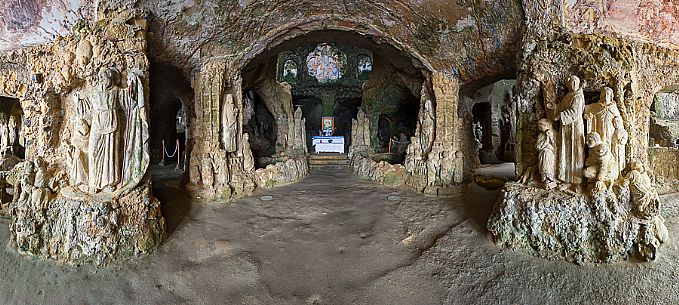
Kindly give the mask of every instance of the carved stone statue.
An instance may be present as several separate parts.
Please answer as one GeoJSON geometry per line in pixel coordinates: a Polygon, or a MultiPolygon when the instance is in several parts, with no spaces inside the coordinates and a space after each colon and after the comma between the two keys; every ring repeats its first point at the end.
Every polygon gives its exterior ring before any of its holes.
{"type": "Polygon", "coordinates": [[[536,148],[539,152],[538,159],[538,169],[541,179],[547,189],[553,189],[556,185],[555,176],[554,176],[556,164],[555,148],[556,143],[552,122],[547,119],[542,119],[538,121],[538,127],[540,131],[536,143],[536,148]]]}
{"type": "Polygon", "coordinates": [[[477,148],[477,150],[481,150],[483,147],[483,142],[482,144],[483,136],[483,128],[480,122],[476,122],[474,123],[473,124],[473,132],[475,141],[477,148]]]}
{"type": "Polygon", "coordinates": [[[583,114],[585,106],[585,102],[583,90],[580,85],[580,79],[576,76],[571,76],[568,80],[567,84],[570,91],[564,98],[558,106],[551,103],[547,103],[547,108],[555,110],[554,121],[559,121],[561,125],[558,141],[558,174],[557,178],[562,182],[562,188],[566,189],[572,185],[576,191],[581,191],[580,185],[582,181],[585,160],[584,141],[585,140],[583,114]]]}
{"type": "Polygon", "coordinates": [[[305,124],[305,120],[303,117],[303,113],[301,107],[295,110],[294,115],[293,125],[291,129],[293,136],[291,145],[292,144],[293,148],[302,150],[302,151],[306,152],[307,148],[305,144],[306,140],[305,124]]]}
{"type": "Polygon", "coordinates": [[[457,184],[462,183],[464,180],[464,154],[460,151],[456,151],[455,154],[455,158],[453,162],[453,167],[454,171],[453,182],[457,184]]]}
{"type": "Polygon", "coordinates": [[[243,137],[243,169],[245,173],[253,174],[255,171],[255,167],[254,160],[252,152],[249,141],[249,134],[244,132],[243,137]]]}
{"type": "Polygon", "coordinates": [[[138,74],[130,73],[128,76],[128,84],[127,93],[122,95],[121,102],[126,113],[126,127],[124,137],[124,153],[122,175],[122,180],[123,186],[134,187],[140,182],[148,167],[150,158],[148,148],[149,135],[145,104],[145,97],[141,78],[138,74]]]}
{"type": "Polygon", "coordinates": [[[419,140],[417,137],[413,136],[410,140],[410,144],[406,150],[406,159],[404,165],[407,171],[412,173],[416,172],[419,160],[421,160],[419,140]]]}
{"type": "Polygon", "coordinates": [[[443,157],[443,152],[437,152],[435,153],[429,153],[429,157],[426,161],[427,173],[427,185],[430,186],[436,185],[440,182],[443,157]]]}
{"type": "Polygon", "coordinates": [[[8,143],[9,147],[11,153],[14,154],[14,145],[16,144],[17,132],[17,124],[15,118],[15,116],[10,115],[8,123],[9,141],[8,143]]]}
{"type": "Polygon", "coordinates": [[[201,173],[201,181],[204,187],[209,188],[213,188],[215,180],[213,166],[212,158],[208,155],[204,155],[204,156],[201,160],[201,165],[200,169],[201,173]]]}
{"type": "Polygon", "coordinates": [[[602,141],[598,133],[592,132],[587,135],[587,144],[590,149],[586,163],[587,167],[585,169],[584,174],[586,178],[590,179],[590,182],[594,182],[594,192],[600,191],[612,185],[614,178],[614,166],[613,157],[610,151],[610,147],[608,143],[602,141]]]}
{"type": "Polygon", "coordinates": [[[0,113],[0,155],[5,156],[6,153],[9,148],[9,130],[7,124],[6,115],[5,117],[4,113],[0,113]]]}
{"type": "Polygon", "coordinates": [[[363,145],[370,147],[371,143],[370,122],[370,118],[366,115],[364,115],[362,120],[363,120],[361,124],[362,127],[363,145]]]}
{"type": "Polygon", "coordinates": [[[624,169],[625,147],[628,135],[623,126],[623,121],[618,108],[613,99],[614,95],[612,88],[605,87],[601,91],[601,96],[599,102],[589,105],[585,107],[584,117],[587,121],[587,133],[596,132],[600,135],[602,141],[609,144],[611,148],[611,152],[615,161],[615,166],[613,174],[616,180],[619,175],[619,172],[624,169]]]}
{"type": "Polygon", "coordinates": [[[611,147],[612,153],[615,160],[616,166],[616,175],[615,179],[617,179],[620,174],[626,167],[626,145],[628,141],[628,134],[622,125],[622,120],[618,121],[614,121],[615,133],[614,131],[611,147]]]}
{"type": "Polygon", "coordinates": [[[70,178],[72,185],[80,188],[85,192],[88,184],[88,149],[90,128],[86,120],[86,106],[84,102],[75,97],[74,101],[76,104],[76,116],[72,119],[72,123],[70,157],[70,178]]]}
{"type": "Polygon", "coordinates": [[[629,186],[631,198],[632,211],[638,218],[648,220],[660,213],[660,205],[657,193],[654,188],[651,180],[641,163],[634,161],[630,162],[630,171],[625,177],[624,182],[624,186],[629,186]]]}
{"type": "Polygon", "coordinates": [[[232,152],[236,151],[237,147],[238,119],[238,109],[235,105],[231,94],[227,94],[224,104],[222,108],[222,139],[224,147],[227,152],[232,152]]]}
{"type": "Polygon", "coordinates": [[[366,129],[364,125],[367,119],[365,114],[362,109],[359,109],[359,110],[357,114],[356,124],[357,122],[356,133],[354,140],[357,142],[352,142],[352,145],[360,146],[365,145],[370,145],[365,142],[366,136],[367,136],[369,140],[369,135],[365,134],[366,129]]]}
{"type": "Polygon", "coordinates": [[[615,129],[615,125],[622,129],[622,118],[616,105],[613,100],[613,90],[605,86],[601,91],[601,96],[599,102],[585,106],[584,117],[587,121],[587,133],[596,132],[601,136],[601,140],[609,144],[612,144],[612,140],[615,129]]]}
{"type": "Polygon", "coordinates": [[[350,159],[355,153],[364,151],[370,149],[370,136],[371,138],[370,129],[370,120],[369,118],[362,109],[359,109],[357,113],[357,118],[352,120],[352,126],[351,145],[349,149],[349,153],[350,159]]]}
{"type": "Polygon", "coordinates": [[[434,141],[435,131],[435,115],[432,102],[431,100],[425,100],[424,107],[418,118],[420,144],[422,152],[425,158],[431,150],[434,141]]]}
{"type": "Polygon", "coordinates": [[[90,99],[92,109],[90,135],[88,151],[89,155],[88,163],[89,167],[89,181],[90,191],[98,192],[103,189],[109,191],[113,191],[120,180],[120,171],[119,152],[120,142],[118,128],[119,91],[114,85],[114,70],[107,68],[101,68],[98,73],[97,85],[90,99]]]}

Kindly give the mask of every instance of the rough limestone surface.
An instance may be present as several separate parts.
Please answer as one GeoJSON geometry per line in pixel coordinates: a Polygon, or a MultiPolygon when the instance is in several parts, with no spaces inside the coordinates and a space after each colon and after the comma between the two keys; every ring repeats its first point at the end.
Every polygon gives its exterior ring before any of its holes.
{"type": "Polygon", "coordinates": [[[160,211],[160,203],[152,196],[150,179],[146,174],[148,163],[148,65],[146,36],[148,23],[144,12],[131,9],[110,11],[101,14],[96,23],[83,20],[73,27],[72,33],[51,43],[0,53],[0,95],[15,98],[19,101],[24,118],[20,123],[25,146],[25,161],[14,167],[7,176],[7,182],[13,186],[13,199],[10,205],[12,244],[20,253],[77,264],[91,262],[99,264],[140,256],[156,249],[165,234],[165,223],[160,211]],[[106,134],[111,141],[98,151],[98,157],[77,152],[104,142],[91,134],[106,134]],[[91,163],[106,159],[106,172],[91,163]],[[93,182],[107,174],[105,185],[93,182]],[[102,71],[108,75],[108,85],[102,82],[102,71]]]}
{"type": "Polygon", "coordinates": [[[11,223],[11,230],[17,233],[13,237],[13,241],[20,253],[40,256],[76,264],[91,262],[102,264],[115,260],[139,256],[155,250],[161,243],[166,222],[160,213],[160,202],[150,194],[150,188],[136,188],[133,193],[119,199],[105,198],[71,197],[53,193],[46,189],[41,193],[55,198],[39,206],[33,205],[34,201],[18,202],[13,211],[14,217],[20,220],[11,223]]]}
{"type": "Polygon", "coordinates": [[[351,163],[352,172],[360,178],[373,181],[386,186],[393,187],[403,186],[408,178],[409,176],[405,170],[404,166],[400,164],[391,164],[385,161],[377,162],[360,154],[358,154],[353,156],[351,163]]]}
{"type": "Polygon", "coordinates": [[[268,165],[268,166],[262,169],[255,170],[256,184],[258,187],[267,188],[289,184],[298,180],[309,174],[309,169],[308,162],[306,157],[302,157],[303,158],[290,159],[286,161],[268,165]]]}
{"type": "Polygon", "coordinates": [[[634,257],[643,260],[652,260],[656,258],[660,245],[667,240],[668,234],[662,216],[658,215],[645,219],[635,217],[630,206],[629,193],[622,189],[617,193],[613,191],[606,191],[594,197],[557,191],[549,191],[516,183],[509,183],[503,190],[500,197],[488,222],[488,228],[496,243],[532,255],[553,259],[563,259],[580,264],[591,263],[605,263],[619,261],[634,257]]]}
{"type": "Polygon", "coordinates": [[[649,148],[649,160],[650,168],[654,175],[656,190],[661,194],[667,194],[679,191],[679,149],[673,148],[653,147],[655,148],[649,148]]]}

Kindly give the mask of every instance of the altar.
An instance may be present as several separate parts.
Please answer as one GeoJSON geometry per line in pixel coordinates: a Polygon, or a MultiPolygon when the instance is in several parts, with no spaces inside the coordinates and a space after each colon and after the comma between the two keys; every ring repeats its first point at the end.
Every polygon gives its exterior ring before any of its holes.
{"type": "Polygon", "coordinates": [[[345,152],[344,145],[345,144],[343,136],[312,136],[312,143],[314,147],[315,153],[328,152],[333,152],[342,154],[345,152]]]}

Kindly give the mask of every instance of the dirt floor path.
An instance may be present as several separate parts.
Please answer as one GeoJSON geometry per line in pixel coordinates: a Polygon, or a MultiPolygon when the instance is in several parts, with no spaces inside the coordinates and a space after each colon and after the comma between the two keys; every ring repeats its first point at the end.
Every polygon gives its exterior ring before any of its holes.
{"type": "MultiPolygon", "coordinates": [[[[173,181],[158,182],[154,191],[161,200],[168,223],[168,237],[159,250],[148,257],[102,268],[65,266],[19,256],[8,248],[0,252],[0,304],[560,304],[679,304],[679,252],[677,238],[679,231],[679,196],[665,197],[664,213],[672,240],[664,247],[657,261],[649,263],[626,263],[604,266],[582,266],[530,257],[494,246],[486,233],[485,222],[498,193],[472,186],[471,192],[452,198],[430,198],[407,190],[386,188],[359,179],[347,173],[316,172],[296,184],[258,192],[252,196],[229,203],[204,203],[188,197],[173,181]],[[270,194],[274,199],[266,202],[260,198],[270,194]]],[[[8,244],[8,231],[5,220],[0,227],[0,243],[8,244]]]]}

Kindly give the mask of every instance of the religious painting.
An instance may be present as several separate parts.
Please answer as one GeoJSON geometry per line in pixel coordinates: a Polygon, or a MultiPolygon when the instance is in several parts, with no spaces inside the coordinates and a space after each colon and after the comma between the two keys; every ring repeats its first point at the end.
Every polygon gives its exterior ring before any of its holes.
{"type": "Polygon", "coordinates": [[[283,68],[283,73],[282,77],[284,81],[289,82],[293,82],[296,80],[298,71],[297,68],[297,64],[294,60],[290,59],[289,59],[285,61],[283,68]]]}
{"type": "Polygon", "coordinates": [[[325,83],[335,81],[341,78],[347,62],[347,58],[345,54],[339,50],[328,44],[324,43],[318,45],[307,57],[306,62],[309,75],[316,78],[319,83],[325,83]]]}
{"type": "Polygon", "coordinates": [[[358,57],[358,68],[357,66],[358,72],[358,78],[361,80],[367,80],[371,71],[372,71],[372,61],[370,57],[366,55],[362,54],[361,53],[358,57]]]}
{"type": "Polygon", "coordinates": [[[565,14],[568,21],[568,24],[571,29],[577,32],[584,33],[591,33],[602,26],[604,13],[605,9],[603,0],[565,0],[565,14]]]}
{"type": "Polygon", "coordinates": [[[645,41],[649,41],[668,46],[679,43],[679,0],[638,0],[634,1],[620,0],[564,0],[564,21],[566,26],[574,32],[587,34],[594,33],[615,33],[645,41]]]}
{"type": "Polygon", "coordinates": [[[323,135],[327,136],[331,136],[334,131],[334,117],[322,117],[322,131],[323,135]]]}

